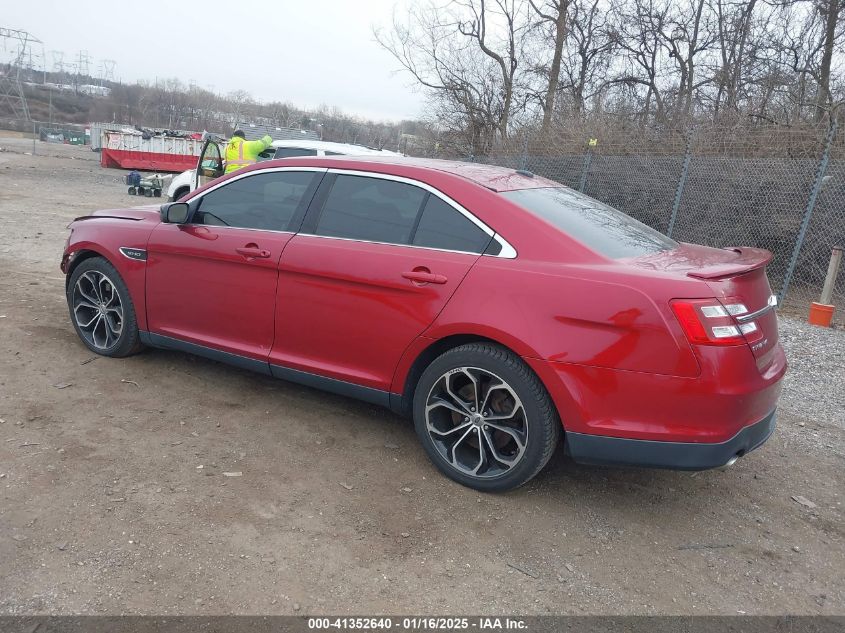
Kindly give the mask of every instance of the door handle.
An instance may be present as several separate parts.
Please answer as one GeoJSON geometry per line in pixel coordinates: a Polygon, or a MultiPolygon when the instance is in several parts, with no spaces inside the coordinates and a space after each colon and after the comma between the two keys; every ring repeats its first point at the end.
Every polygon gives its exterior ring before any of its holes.
{"type": "Polygon", "coordinates": [[[269,258],[271,254],[270,251],[264,249],[260,249],[256,246],[249,246],[245,247],[241,247],[235,249],[237,253],[248,259],[263,258],[269,258]]]}
{"type": "Polygon", "coordinates": [[[402,273],[402,277],[411,281],[417,284],[424,284],[431,283],[441,285],[447,283],[447,277],[443,275],[432,273],[426,269],[427,270],[415,270],[402,273]]]}

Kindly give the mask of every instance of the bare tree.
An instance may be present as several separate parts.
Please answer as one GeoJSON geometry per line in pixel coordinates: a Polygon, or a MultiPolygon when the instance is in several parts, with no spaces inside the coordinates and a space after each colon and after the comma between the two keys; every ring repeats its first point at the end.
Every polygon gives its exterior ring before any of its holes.
{"type": "Polygon", "coordinates": [[[247,92],[243,90],[236,90],[227,94],[226,98],[229,104],[233,106],[231,122],[230,125],[235,126],[242,120],[247,113],[249,107],[253,102],[251,95],[247,92]]]}
{"type": "Polygon", "coordinates": [[[469,16],[465,21],[460,14],[457,20],[457,28],[460,33],[474,42],[483,54],[495,62],[501,74],[502,98],[502,106],[498,121],[498,131],[502,139],[507,138],[510,119],[514,102],[515,77],[522,53],[522,37],[527,30],[528,25],[525,19],[525,9],[521,0],[493,0],[494,9],[490,8],[487,0],[463,0],[454,3],[463,8],[469,16]],[[497,51],[493,40],[497,39],[488,27],[490,20],[496,17],[504,18],[504,31],[500,48],[497,51]]]}
{"type": "Polygon", "coordinates": [[[697,59],[707,53],[715,39],[708,20],[709,14],[705,13],[706,0],[691,0],[689,5],[680,4],[673,7],[665,22],[661,24],[660,35],[662,44],[667,51],[669,58],[673,60],[677,73],[677,84],[674,107],[675,123],[690,118],[695,91],[708,80],[697,81],[697,59]]]}
{"type": "Polygon", "coordinates": [[[556,97],[559,85],[563,53],[567,37],[567,17],[570,0],[546,0],[541,4],[534,0],[529,0],[530,6],[543,23],[549,26],[551,31],[547,37],[552,43],[552,57],[546,73],[547,78],[544,98],[542,104],[543,115],[542,130],[548,130],[554,110],[556,97]]]}
{"type": "Polygon", "coordinates": [[[620,3],[614,6],[617,18],[614,27],[614,42],[624,56],[621,69],[611,83],[622,84],[632,89],[639,86],[646,89],[639,111],[640,124],[645,124],[650,121],[653,105],[654,109],[654,121],[665,121],[665,105],[660,83],[662,67],[660,54],[662,48],[661,33],[666,27],[671,4],[662,0],[631,0],[626,3],[620,3]]]}
{"type": "Polygon", "coordinates": [[[739,95],[742,85],[744,69],[748,61],[747,48],[752,27],[752,20],[757,0],[742,0],[732,3],[727,0],[714,0],[717,18],[719,51],[721,64],[716,75],[717,93],[714,104],[716,117],[723,109],[735,114],[739,108],[739,95]]]}
{"type": "Polygon", "coordinates": [[[441,8],[432,4],[412,5],[404,19],[394,15],[392,27],[387,31],[378,29],[374,31],[376,39],[427,92],[438,121],[453,136],[460,137],[468,152],[486,153],[496,139],[506,139],[514,114],[524,110],[527,97],[518,74],[530,29],[527,5],[521,0],[456,0],[441,8]]]}
{"type": "Polygon", "coordinates": [[[606,74],[614,44],[601,0],[570,0],[570,25],[562,62],[563,81],[560,88],[566,91],[571,102],[571,110],[579,119],[584,112],[586,100],[601,90],[605,85],[606,74]]]}
{"type": "Polygon", "coordinates": [[[833,105],[833,98],[831,90],[831,73],[834,48],[837,42],[841,37],[845,28],[839,19],[845,12],[845,0],[816,0],[816,8],[824,24],[824,33],[822,41],[822,55],[817,79],[819,88],[816,104],[815,121],[820,121],[824,115],[833,105]]]}

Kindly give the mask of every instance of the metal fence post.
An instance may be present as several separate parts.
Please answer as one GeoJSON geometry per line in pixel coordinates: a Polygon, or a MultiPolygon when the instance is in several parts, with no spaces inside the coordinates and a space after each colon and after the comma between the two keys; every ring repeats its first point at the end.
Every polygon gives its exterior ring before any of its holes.
{"type": "Polygon", "coordinates": [[[687,136],[684,159],[682,164],[682,168],[675,194],[671,211],[667,234],[670,238],[672,236],[686,181],[691,158],[692,140],[692,133],[690,132],[687,136]]]}
{"type": "Polygon", "coordinates": [[[525,170],[527,169],[528,159],[528,136],[527,132],[523,132],[523,142],[522,153],[520,163],[520,169],[525,170]]]}
{"type": "Polygon", "coordinates": [[[582,168],[582,172],[579,181],[578,191],[582,193],[584,192],[586,186],[587,178],[592,158],[592,148],[594,144],[593,139],[591,139],[586,152],[582,168]]]}
{"type": "Polygon", "coordinates": [[[814,180],[793,249],[790,260],[778,297],[780,303],[784,302],[788,289],[807,231],[818,196],[821,189],[828,164],[830,151],[837,131],[837,120],[833,118],[826,140],[825,146],[817,168],[814,180]]]}

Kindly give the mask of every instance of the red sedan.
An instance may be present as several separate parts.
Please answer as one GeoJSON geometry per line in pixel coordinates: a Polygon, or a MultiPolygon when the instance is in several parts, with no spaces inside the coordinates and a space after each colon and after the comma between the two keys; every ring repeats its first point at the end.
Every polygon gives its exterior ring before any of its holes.
{"type": "Polygon", "coordinates": [[[775,409],[787,363],[778,340],[775,303],[764,269],[772,254],[753,248],[718,249],[675,242],[614,209],[552,181],[507,168],[428,160],[336,157],[272,160],[209,182],[183,201],[152,207],[102,211],[73,221],[62,262],[72,323],[85,345],[98,354],[122,358],[146,346],[182,350],[281,378],[376,403],[413,418],[417,434],[434,464],[451,479],[480,490],[505,491],[529,481],[545,466],[563,437],[565,449],[578,462],[703,470],[728,464],[765,442],[775,427],[775,409]]]}

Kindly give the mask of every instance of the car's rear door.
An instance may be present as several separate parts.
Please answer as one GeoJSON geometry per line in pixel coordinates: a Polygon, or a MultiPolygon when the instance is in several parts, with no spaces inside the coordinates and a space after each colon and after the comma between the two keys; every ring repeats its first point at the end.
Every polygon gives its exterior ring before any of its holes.
{"type": "Polygon", "coordinates": [[[330,172],[323,180],[300,233],[291,240],[282,256],[276,312],[276,339],[269,359],[275,373],[283,378],[292,371],[311,373],[387,392],[396,366],[405,348],[432,323],[492,238],[492,231],[427,186],[402,179],[364,173],[330,172]]]}
{"type": "Polygon", "coordinates": [[[279,258],[302,219],[305,210],[325,170],[276,169],[248,173],[229,180],[191,200],[192,216],[189,224],[179,225],[162,223],[152,232],[148,245],[147,283],[147,316],[150,333],[266,362],[274,337],[274,316],[279,258]]]}

